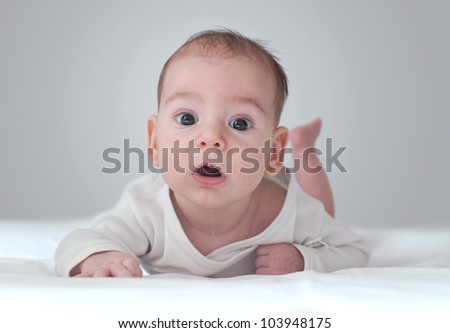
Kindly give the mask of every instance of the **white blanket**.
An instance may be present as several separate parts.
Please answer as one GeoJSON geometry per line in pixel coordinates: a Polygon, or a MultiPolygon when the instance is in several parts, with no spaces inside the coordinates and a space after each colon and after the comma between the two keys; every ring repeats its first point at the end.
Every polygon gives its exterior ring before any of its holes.
{"type": "Polygon", "coordinates": [[[425,314],[450,313],[450,229],[358,230],[367,237],[372,253],[369,267],[343,270],[327,274],[309,271],[281,276],[259,276],[253,275],[222,279],[213,279],[171,274],[150,276],[140,279],[83,279],[54,277],[52,256],[59,241],[66,233],[75,228],[86,225],[86,221],[41,222],[33,221],[0,221],[0,305],[3,311],[16,315],[45,309],[44,313],[55,313],[64,309],[64,314],[82,311],[89,313],[101,311],[115,313],[122,311],[129,313],[140,313],[144,308],[146,313],[167,313],[182,314],[187,312],[242,313],[361,313],[411,312],[425,314]]]}

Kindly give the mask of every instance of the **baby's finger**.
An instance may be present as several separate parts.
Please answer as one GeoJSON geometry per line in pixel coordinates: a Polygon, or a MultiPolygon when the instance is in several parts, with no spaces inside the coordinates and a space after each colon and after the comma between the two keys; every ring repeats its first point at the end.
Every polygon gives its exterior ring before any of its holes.
{"type": "Polygon", "coordinates": [[[134,277],[142,277],[143,273],[142,274],[142,269],[140,268],[140,264],[138,260],[136,258],[132,257],[128,257],[123,260],[122,263],[128,270],[132,275],[134,277]]]}
{"type": "Polygon", "coordinates": [[[116,277],[132,277],[132,275],[130,271],[123,265],[121,264],[113,264],[111,267],[111,276],[116,277]]]}
{"type": "Polygon", "coordinates": [[[82,273],[75,275],[72,277],[79,278],[93,277],[93,274],[91,273],[87,274],[89,273],[82,273]]]}
{"type": "Polygon", "coordinates": [[[258,256],[262,256],[267,255],[269,254],[271,249],[273,245],[271,244],[267,244],[265,245],[259,245],[256,250],[257,257],[258,256]]]}
{"type": "Polygon", "coordinates": [[[262,268],[264,267],[268,267],[269,265],[269,261],[268,256],[264,256],[258,256],[255,261],[255,265],[256,269],[262,268]]]}
{"type": "Polygon", "coordinates": [[[277,273],[275,273],[268,267],[261,267],[256,269],[256,274],[263,275],[274,275],[277,273]]]}
{"type": "Polygon", "coordinates": [[[109,269],[105,268],[99,268],[93,272],[92,277],[96,278],[101,277],[110,277],[111,275],[111,273],[109,269]]]}

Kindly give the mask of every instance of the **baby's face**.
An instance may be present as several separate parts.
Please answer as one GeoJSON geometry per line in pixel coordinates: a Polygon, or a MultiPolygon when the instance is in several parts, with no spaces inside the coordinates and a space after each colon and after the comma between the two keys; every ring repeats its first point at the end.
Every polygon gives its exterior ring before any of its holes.
{"type": "Polygon", "coordinates": [[[233,200],[248,194],[255,189],[266,172],[271,145],[280,144],[279,133],[286,132],[284,128],[276,128],[275,103],[276,82],[270,71],[248,58],[236,57],[225,59],[185,55],[174,60],[166,71],[160,99],[159,114],[153,120],[155,127],[151,134],[156,152],[153,162],[165,171],[162,175],[171,189],[177,194],[186,196],[199,203],[214,205],[225,200],[233,200]]]}

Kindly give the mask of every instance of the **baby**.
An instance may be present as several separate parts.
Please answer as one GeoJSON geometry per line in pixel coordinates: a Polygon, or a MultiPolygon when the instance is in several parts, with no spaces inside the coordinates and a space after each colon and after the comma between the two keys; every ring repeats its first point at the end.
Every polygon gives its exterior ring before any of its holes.
{"type": "MultiPolygon", "coordinates": [[[[55,254],[56,270],[60,275],[86,277],[139,277],[143,275],[141,266],[149,273],[175,273],[222,277],[250,274],[283,274],[312,269],[324,272],[366,265],[367,253],[361,238],[333,219],[334,207],[330,186],[316,155],[310,154],[302,159],[310,168],[321,172],[309,173],[302,168],[293,176],[283,167],[283,153],[289,138],[288,129],[277,124],[288,92],[286,75],[274,56],[258,43],[231,30],[215,30],[200,33],[192,37],[172,55],[163,67],[158,86],[158,113],[148,120],[149,156],[154,167],[158,169],[132,183],[112,210],[97,217],[88,229],[75,230],[62,241],[55,254]]],[[[291,137],[295,158],[305,157],[303,153],[313,146],[320,130],[320,118],[311,123],[292,130],[291,137]]]]}

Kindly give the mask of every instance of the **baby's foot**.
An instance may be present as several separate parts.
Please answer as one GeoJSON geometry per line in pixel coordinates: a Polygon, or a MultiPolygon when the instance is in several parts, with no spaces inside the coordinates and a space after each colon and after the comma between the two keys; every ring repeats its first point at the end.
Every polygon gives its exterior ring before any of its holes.
{"type": "Polygon", "coordinates": [[[315,146],[315,142],[320,132],[322,123],[321,118],[318,117],[311,122],[304,125],[299,126],[295,128],[290,131],[290,138],[294,152],[294,154],[300,153],[306,149],[315,146]]]}

